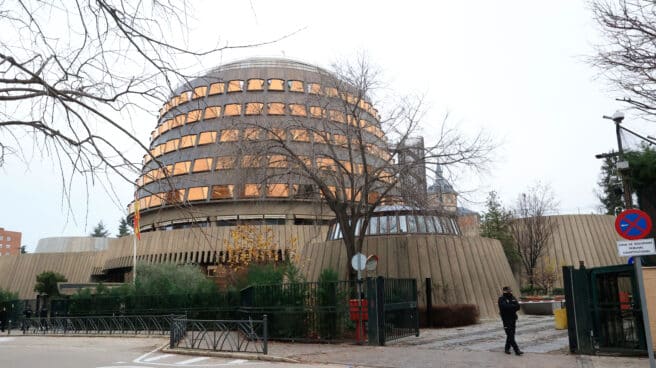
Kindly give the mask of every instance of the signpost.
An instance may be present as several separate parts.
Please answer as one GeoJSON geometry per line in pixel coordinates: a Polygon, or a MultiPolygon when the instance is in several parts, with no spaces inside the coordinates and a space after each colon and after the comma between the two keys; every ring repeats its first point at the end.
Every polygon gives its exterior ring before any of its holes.
{"type": "Polygon", "coordinates": [[[357,310],[358,316],[357,320],[358,324],[356,328],[356,339],[359,345],[364,341],[364,328],[363,321],[362,286],[362,271],[366,269],[367,263],[367,258],[364,254],[360,253],[356,253],[351,260],[351,265],[353,269],[357,271],[357,310]]]}
{"type": "Polygon", "coordinates": [[[654,239],[643,239],[650,233],[652,226],[652,221],[648,214],[642,211],[635,209],[631,209],[621,212],[617,217],[615,223],[616,230],[620,236],[629,240],[617,242],[619,256],[634,256],[638,257],[634,263],[636,276],[640,294],[640,300],[643,317],[648,355],[651,368],[656,368],[656,361],[654,358],[654,350],[645,291],[642,267],[642,262],[639,256],[646,255],[656,254],[656,250],[654,244],[654,239]]]}

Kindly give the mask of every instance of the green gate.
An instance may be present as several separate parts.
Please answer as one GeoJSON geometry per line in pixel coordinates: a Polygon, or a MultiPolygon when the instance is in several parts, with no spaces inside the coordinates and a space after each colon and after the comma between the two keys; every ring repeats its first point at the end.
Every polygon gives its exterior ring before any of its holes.
{"type": "Polygon", "coordinates": [[[641,355],[647,352],[640,300],[640,296],[633,265],[617,265],[587,269],[582,266],[577,271],[572,267],[563,267],[570,343],[570,351],[583,354],[614,353],[629,355],[641,355]]]}
{"type": "Polygon", "coordinates": [[[417,286],[416,279],[397,279],[379,277],[367,279],[367,296],[369,309],[368,338],[370,345],[384,345],[385,342],[409,336],[419,336],[419,325],[417,303],[417,286]]]}

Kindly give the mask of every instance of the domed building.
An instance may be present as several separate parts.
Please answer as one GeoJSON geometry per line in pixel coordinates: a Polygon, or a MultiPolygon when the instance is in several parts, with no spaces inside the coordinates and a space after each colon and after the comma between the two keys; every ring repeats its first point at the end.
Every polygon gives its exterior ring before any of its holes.
{"type": "MultiPolygon", "coordinates": [[[[179,87],[162,109],[156,128],[151,134],[150,153],[144,156],[142,175],[137,181],[136,197],[139,202],[141,232],[198,226],[225,225],[253,222],[275,225],[293,224],[297,225],[324,224],[334,216],[321,205],[320,191],[307,177],[312,171],[328,170],[335,165],[348,165],[350,170],[363,172],[363,161],[348,160],[349,129],[363,128],[367,162],[389,159],[376,111],[363,93],[319,67],[285,59],[256,58],[225,64],[179,87]],[[336,163],[334,157],[344,160],[336,163]]],[[[130,204],[130,214],[134,214],[134,204],[130,204]]]]}

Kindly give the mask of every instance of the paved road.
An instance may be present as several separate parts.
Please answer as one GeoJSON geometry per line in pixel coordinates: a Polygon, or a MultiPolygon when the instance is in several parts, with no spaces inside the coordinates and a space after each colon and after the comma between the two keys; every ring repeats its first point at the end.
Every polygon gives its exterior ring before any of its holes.
{"type": "MultiPolygon", "coordinates": [[[[145,368],[187,367],[194,368],[212,368],[289,367],[289,363],[278,363],[229,358],[228,359],[160,353],[156,350],[167,342],[164,338],[123,338],[101,337],[92,338],[72,337],[1,336],[0,341],[0,367],[5,368],[145,368]]],[[[323,367],[343,367],[343,365],[321,364],[295,364],[294,367],[310,367],[314,368],[323,367]]]]}

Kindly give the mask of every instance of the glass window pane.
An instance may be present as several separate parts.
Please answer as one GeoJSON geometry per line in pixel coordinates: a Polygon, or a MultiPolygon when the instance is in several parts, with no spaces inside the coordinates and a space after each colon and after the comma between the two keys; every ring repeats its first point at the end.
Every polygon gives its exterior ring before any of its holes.
{"type": "Polygon", "coordinates": [[[221,106],[210,106],[212,107],[207,107],[205,110],[204,119],[210,119],[219,117],[221,113],[221,106]]]}
{"type": "Polygon", "coordinates": [[[201,158],[197,159],[194,161],[193,172],[202,172],[211,170],[212,164],[213,159],[208,157],[206,158],[201,158]]]}
{"type": "Polygon", "coordinates": [[[345,117],[343,112],[336,110],[329,110],[329,119],[336,122],[343,123],[345,122],[345,117]]]}
{"type": "Polygon", "coordinates": [[[314,142],[320,144],[327,144],[331,142],[331,138],[330,133],[326,132],[313,132],[313,134],[314,142]]]}
{"type": "Polygon", "coordinates": [[[389,216],[388,217],[389,229],[389,233],[392,234],[394,234],[398,232],[397,217],[396,215],[391,215],[389,216]]]}
{"type": "Polygon", "coordinates": [[[179,162],[175,163],[173,171],[173,175],[179,175],[188,174],[190,169],[191,163],[191,161],[182,161],[184,162],[179,162]]]}
{"type": "Polygon", "coordinates": [[[180,141],[179,139],[174,139],[166,142],[164,152],[166,153],[174,151],[177,149],[180,141]]]}
{"type": "Polygon", "coordinates": [[[211,131],[213,132],[204,132],[200,133],[198,145],[202,145],[215,143],[216,142],[217,132],[211,131]]]}
{"type": "Polygon", "coordinates": [[[246,197],[259,197],[260,195],[260,185],[258,184],[245,184],[244,187],[244,191],[243,196],[246,197]]]}
{"type": "Polygon", "coordinates": [[[416,217],[413,215],[409,215],[407,216],[408,224],[408,232],[411,233],[417,233],[417,224],[416,217]]]}
{"type": "Polygon", "coordinates": [[[207,86],[202,86],[194,88],[192,99],[204,98],[207,93],[207,86]]]}
{"type": "Polygon", "coordinates": [[[214,185],[213,187],[212,185],[211,199],[215,200],[218,199],[232,199],[233,197],[233,193],[234,185],[214,185]]]}
{"type": "Polygon", "coordinates": [[[287,82],[288,86],[288,90],[291,92],[304,92],[304,83],[301,81],[295,80],[291,80],[287,82]]]}
{"type": "Polygon", "coordinates": [[[388,217],[387,216],[383,216],[379,218],[379,233],[381,234],[385,234],[389,233],[388,217]]]}
{"type": "Polygon", "coordinates": [[[269,130],[267,135],[269,139],[278,141],[282,141],[286,140],[286,132],[284,129],[278,128],[271,128],[273,129],[269,130]]]}
{"type": "Polygon", "coordinates": [[[288,184],[277,183],[275,184],[267,184],[267,194],[266,192],[267,197],[288,197],[289,195],[289,188],[288,184]]]}
{"type": "Polygon", "coordinates": [[[186,102],[190,100],[189,99],[191,91],[186,91],[184,92],[183,92],[179,95],[178,104],[181,104],[186,102]]]}
{"type": "Polygon", "coordinates": [[[238,92],[243,91],[243,87],[244,83],[243,80],[232,80],[228,82],[228,92],[238,92]]]}
{"type": "Polygon", "coordinates": [[[226,104],[224,110],[224,116],[240,116],[241,114],[241,104],[226,104]]]}
{"type": "Polygon", "coordinates": [[[297,104],[289,104],[291,115],[296,116],[307,116],[306,106],[305,105],[297,104]]]}
{"type": "Polygon", "coordinates": [[[338,95],[337,89],[333,87],[327,87],[325,90],[326,95],[330,97],[337,97],[338,95]]]}
{"type": "Polygon", "coordinates": [[[291,132],[290,133],[292,140],[297,141],[305,142],[309,142],[309,135],[307,130],[303,129],[293,129],[289,131],[291,132]]]}
{"type": "Polygon", "coordinates": [[[247,85],[247,90],[250,91],[259,91],[263,90],[264,83],[264,79],[249,79],[247,85]]]}
{"type": "Polygon", "coordinates": [[[378,229],[379,217],[372,217],[370,220],[370,222],[367,230],[367,234],[373,235],[378,234],[378,229]]]}
{"type": "Polygon", "coordinates": [[[257,155],[244,155],[242,159],[242,168],[246,168],[259,167],[261,166],[261,156],[257,155]]]}
{"type": "Polygon", "coordinates": [[[425,216],[425,218],[427,225],[427,231],[430,233],[434,233],[438,232],[436,230],[433,216],[425,216]]]}
{"type": "Polygon", "coordinates": [[[310,113],[311,117],[316,118],[321,118],[325,117],[325,109],[321,107],[317,106],[311,106],[310,109],[310,113]]]}
{"type": "Polygon", "coordinates": [[[287,166],[287,160],[285,156],[281,155],[270,155],[268,161],[268,167],[273,168],[286,168],[287,166]]]}
{"type": "Polygon", "coordinates": [[[399,229],[401,233],[406,233],[408,232],[407,223],[407,219],[405,215],[401,215],[400,217],[399,215],[399,229]]]}
{"type": "Polygon", "coordinates": [[[201,116],[201,110],[193,110],[188,112],[187,121],[187,123],[191,123],[199,121],[201,116]]]}
{"type": "Polygon", "coordinates": [[[280,79],[268,79],[267,83],[268,85],[268,90],[271,91],[284,91],[284,80],[280,79]]]}
{"type": "Polygon", "coordinates": [[[419,233],[427,233],[428,231],[426,224],[426,221],[424,216],[417,216],[417,229],[419,233]]]}
{"type": "Polygon", "coordinates": [[[307,88],[307,92],[311,94],[320,94],[321,92],[321,85],[317,83],[308,83],[307,88]]]}
{"type": "Polygon", "coordinates": [[[233,142],[238,140],[239,138],[239,130],[235,129],[225,129],[227,130],[222,130],[221,133],[220,142],[233,142]]]}
{"type": "Polygon", "coordinates": [[[184,125],[186,119],[186,115],[184,114],[180,114],[176,116],[172,124],[171,125],[171,129],[184,125]]]}
{"type": "Polygon", "coordinates": [[[283,103],[277,102],[267,103],[267,114],[270,115],[284,115],[285,111],[285,104],[283,103]]]}
{"type": "Polygon", "coordinates": [[[444,230],[440,221],[440,218],[436,216],[433,216],[433,219],[436,226],[436,229],[437,233],[444,233],[444,230]]]}
{"type": "Polygon", "coordinates": [[[246,140],[252,141],[259,140],[260,135],[261,133],[261,129],[259,128],[247,128],[245,129],[244,130],[244,134],[243,139],[246,140]]]}
{"type": "Polygon", "coordinates": [[[247,103],[245,109],[245,115],[258,115],[262,114],[264,104],[263,103],[255,102],[250,102],[252,103],[247,103]]]}
{"type": "Polygon", "coordinates": [[[232,169],[235,165],[235,157],[227,156],[221,156],[223,157],[218,157],[216,160],[216,170],[232,169]]]}
{"type": "Polygon", "coordinates": [[[186,148],[194,146],[196,138],[196,135],[186,135],[181,138],[180,144],[180,148],[186,148]]]}
{"type": "Polygon", "coordinates": [[[208,187],[193,187],[188,189],[187,200],[190,201],[196,201],[203,200],[207,199],[208,193],[208,187]]]}
{"type": "Polygon", "coordinates": [[[221,94],[224,93],[224,82],[217,82],[219,83],[214,83],[210,85],[209,95],[221,94]]]}

